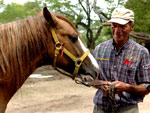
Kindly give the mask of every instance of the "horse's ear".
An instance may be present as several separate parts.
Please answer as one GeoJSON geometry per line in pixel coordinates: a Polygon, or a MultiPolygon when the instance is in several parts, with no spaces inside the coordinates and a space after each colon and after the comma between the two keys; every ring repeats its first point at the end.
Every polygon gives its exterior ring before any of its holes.
{"type": "Polygon", "coordinates": [[[49,23],[54,26],[56,25],[57,21],[57,17],[51,13],[50,13],[46,7],[43,8],[43,13],[44,17],[47,21],[49,23]]]}
{"type": "Polygon", "coordinates": [[[38,8],[36,10],[38,16],[41,16],[42,14],[38,8]]]}

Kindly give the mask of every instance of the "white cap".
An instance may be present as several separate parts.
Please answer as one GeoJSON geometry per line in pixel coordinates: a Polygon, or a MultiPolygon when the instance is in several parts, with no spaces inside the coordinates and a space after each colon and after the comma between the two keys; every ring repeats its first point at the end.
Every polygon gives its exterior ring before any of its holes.
{"type": "Polygon", "coordinates": [[[125,8],[116,8],[112,13],[111,19],[107,22],[122,24],[120,25],[122,25],[126,24],[130,21],[134,22],[134,15],[133,11],[130,10],[125,8]]]}

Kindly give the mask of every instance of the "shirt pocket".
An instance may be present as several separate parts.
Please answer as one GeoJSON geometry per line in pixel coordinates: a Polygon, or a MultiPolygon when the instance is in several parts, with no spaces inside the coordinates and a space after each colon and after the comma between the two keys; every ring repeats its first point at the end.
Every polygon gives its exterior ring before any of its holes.
{"type": "Polygon", "coordinates": [[[133,62],[133,65],[129,66],[128,65],[126,72],[127,70],[126,74],[127,78],[127,83],[134,85],[136,85],[136,76],[135,78],[136,74],[136,69],[137,69],[135,64],[133,62]]]}

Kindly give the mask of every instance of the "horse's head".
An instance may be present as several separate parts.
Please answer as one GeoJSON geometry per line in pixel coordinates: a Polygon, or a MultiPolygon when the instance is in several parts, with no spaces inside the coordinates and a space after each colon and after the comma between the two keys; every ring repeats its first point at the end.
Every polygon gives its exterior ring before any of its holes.
{"type": "Polygon", "coordinates": [[[49,26],[49,30],[51,31],[51,37],[53,37],[52,41],[53,45],[53,46],[50,47],[54,49],[48,53],[53,60],[53,64],[54,68],[56,66],[72,74],[73,74],[73,78],[78,74],[89,74],[94,78],[96,77],[98,69],[98,65],[96,61],[92,55],[89,51],[84,45],[79,34],[79,33],[72,23],[65,18],[65,17],[55,14],[50,13],[47,9],[46,6],[43,10],[43,15],[45,19],[49,26]]]}

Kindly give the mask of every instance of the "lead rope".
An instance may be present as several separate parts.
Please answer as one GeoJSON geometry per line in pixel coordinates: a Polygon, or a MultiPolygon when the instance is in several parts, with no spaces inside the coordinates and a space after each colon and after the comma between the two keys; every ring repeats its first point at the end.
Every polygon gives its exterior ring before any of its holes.
{"type": "Polygon", "coordinates": [[[108,111],[108,113],[119,113],[117,109],[115,97],[115,91],[114,93],[115,85],[113,84],[114,85],[108,84],[97,83],[91,82],[87,82],[81,81],[77,79],[75,79],[75,81],[77,84],[81,84],[87,86],[87,87],[96,86],[102,86],[106,85],[110,86],[108,97],[108,98],[110,105],[108,111]]]}
{"type": "Polygon", "coordinates": [[[113,84],[114,85],[110,85],[109,94],[108,93],[108,98],[110,105],[108,110],[111,110],[108,112],[114,113],[118,113],[118,112],[115,99],[115,95],[114,88],[115,90],[115,85],[113,84]]]}

